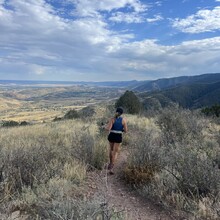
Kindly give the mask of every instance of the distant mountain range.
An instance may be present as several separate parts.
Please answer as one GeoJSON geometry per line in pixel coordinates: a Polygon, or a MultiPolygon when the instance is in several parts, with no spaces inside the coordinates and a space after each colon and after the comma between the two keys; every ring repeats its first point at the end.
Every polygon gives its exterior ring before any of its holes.
{"type": "Polygon", "coordinates": [[[65,86],[77,85],[84,86],[91,86],[110,87],[115,87],[126,88],[130,87],[132,88],[137,86],[141,83],[144,82],[144,83],[149,81],[138,81],[134,80],[128,81],[106,81],[102,82],[80,81],[44,81],[18,80],[0,80],[0,85],[5,86],[30,86],[34,87],[43,86],[56,86],[60,85],[65,86]]]}
{"type": "Polygon", "coordinates": [[[181,106],[185,108],[198,108],[207,106],[211,106],[215,104],[220,104],[220,73],[216,73],[214,74],[206,74],[197,76],[179,77],[172,78],[168,79],[161,79],[149,82],[138,86],[134,88],[134,91],[138,91],[139,95],[143,102],[146,108],[164,107],[172,104],[173,103],[177,103],[181,106]]]}
{"type": "Polygon", "coordinates": [[[150,81],[140,82],[137,85],[136,83],[136,87],[133,87],[132,90],[140,92],[149,91],[155,91],[162,90],[168,88],[176,87],[182,85],[188,85],[194,83],[214,83],[220,81],[220,73],[214,73],[212,74],[207,74],[192,76],[184,76],[169,78],[164,78],[150,81]]]}

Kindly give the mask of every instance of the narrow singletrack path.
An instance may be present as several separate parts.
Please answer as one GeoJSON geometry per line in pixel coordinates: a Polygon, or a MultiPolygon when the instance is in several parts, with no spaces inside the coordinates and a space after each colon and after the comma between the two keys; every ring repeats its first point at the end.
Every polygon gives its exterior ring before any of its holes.
{"type": "Polygon", "coordinates": [[[188,219],[179,216],[166,210],[161,206],[154,204],[149,200],[140,196],[137,191],[133,190],[125,184],[122,178],[122,171],[126,163],[127,155],[126,151],[122,151],[119,155],[116,163],[114,169],[114,175],[109,175],[107,170],[105,168],[101,171],[97,171],[89,173],[88,179],[90,190],[94,196],[94,194],[104,195],[104,199],[103,203],[107,208],[108,210],[113,209],[117,212],[123,212],[125,216],[125,220],[179,220],[188,219]]]}

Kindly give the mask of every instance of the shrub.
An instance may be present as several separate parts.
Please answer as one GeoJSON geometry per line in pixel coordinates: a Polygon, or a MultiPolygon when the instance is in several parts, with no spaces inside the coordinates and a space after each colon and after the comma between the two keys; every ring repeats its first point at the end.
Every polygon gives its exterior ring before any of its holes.
{"type": "Polygon", "coordinates": [[[137,128],[131,140],[130,139],[129,145],[131,146],[129,150],[130,151],[130,155],[129,157],[127,166],[124,171],[126,181],[132,184],[146,184],[151,181],[156,172],[160,171],[161,165],[160,158],[158,152],[158,148],[159,146],[157,142],[157,138],[158,134],[156,130],[147,129],[143,130],[137,130],[137,128]]]}
{"type": "Polygon", "coordinates": [[[76,160],[83,166],[87,166],[87,164],[94,167],[101,168],[106,161],[106,156],[105,156],[107,148],[99,138],[96,138],[97,133],[96,132],[97,128],[96,125],[84,126],[82,122],[75,121],[68,123],[63,122],[50,125],[51,124],[35,125],[30,129],[25,127],[13,128],[9,131],[5,129],[2,129],[0,137],[1,148],[0,161],[0,178],[3,183],[4,188],[0,188],[0,196],[7,192],[9,194],[16,192],[21,192],[22,187],[29,187],[33,188],[35,184],[46,184],[51,178],[58,177],[63,177],[64,171],[72,173],[74,171],[70,169],[70,164],[74,164],[76,160]]]}
{"type": "Polygon", "coordinates": [[[74,119],[79,118],[79,114],[75,109],[71,109],[73,110],[69,110],[64,116],[64,119],[74,119]]]}
{"type": "Polygon", "coordinates": [[[210,107],[203,108],[201,111],[203,113],[207,116],[214,116],[219,117],[220,115],[220,105],[216,105],[218,104],[214,105],[210,107]]]}
{"type": "Polygon", "coordinates": [[[63,118],[59,117],[55,117],[53,120],[54,122],[63,120],[63,118]]]}
{"type": "Polygon", "coordinates": [[[80,118],[90,118],[94,116],[96,112],[95,113],[95,109],[91,106],[88,106],[84,108],[79,111],[80,118]]]}
{"type": "Polygon", "coordinates": [[[127,182],[134,184],[141,194],[161,202],[165,205],[188,211],[197,219],[219,219],[220,189],[219,155],[220,155],[218,127],[213,126],[209,120],[205,119],[199,114],[186,110],[176,108],[174,109],[169,108],[164,110],[156,119],[156,124],[153,125],[154,119],[138,118],[134,118],[129,126],[132,136],[129,140],[129,149],[130,153],[127,166],[125,170],[125,175],[127,182]]]}
{"type": "Polygon", "coordinates": [[[85,198],[82,192],[82,188],[76,188],[71,182],[64,179],[54,178],[49,181],[46,185],[40,185],[34,190],[27,188],[23,188],[22,193],[18,199],[14,201],[10,208],[10,212],[21,210],[23,214],[24,212],[29,219],[49,219],[58,220],[63,219],[67,220],[68,219],[77,220],[81,219],[85,220],[98,219],[111,219],[120,220],[124,219],[122,213],[118,213],[104,203],[105,199],[102,194],[96,195],[90,199],[85,198]]]}
{"type": "Polygon", "coordinates": [[[158,117],[157,119],[157,123],[159,126],[163,134],[163,139],[166,143],[167,144],[172,144],[176,142],[190,141],[201,138],[202,133],[202,129],[207,126],[206,125],[207,123],[198,113],[192,112],[189,110],[184,110],[176,107],[174,108],[168,108],[164,109],[158,117]]]}
{"type": "Polygon", "coordinates": [[[2,124],[3,127],[10,127],[19,126],[19,123],[15,121],[11,120],[12,121],[3,121],[2,124]]]}
{"type": "Polygon", "coordinates": [[[22,123],[21,121],[19,125],[22,126],[26,126],[31,124],[25,121],[22,121],[22,123]]]}
{"type": "Polygon", "coordinates": [[[81,161],[85,163],[92,169],[96,168],[99,169],[103,168],[104,165],[107,161],[107,151],[108,147],[107,146],[107,141],[103,138],[105,137],[100,137],[96,136],[96,138],[87,131],[85,129],[84,132],[82,130],[82,136],[78,137],[78,139],[77,141],[81,147],[79,147],[73,148],[73,155],[79,159],[81,161]]]}
{"type": "Polygon", "coordinates": [[[141,104],[137,96],[131,91],[126,91],[117,101],[115,104],[115,107],[123,107],[126,111],[127,113],[134,114],[138,114],[140,112],[141,108],[141,104]]]}

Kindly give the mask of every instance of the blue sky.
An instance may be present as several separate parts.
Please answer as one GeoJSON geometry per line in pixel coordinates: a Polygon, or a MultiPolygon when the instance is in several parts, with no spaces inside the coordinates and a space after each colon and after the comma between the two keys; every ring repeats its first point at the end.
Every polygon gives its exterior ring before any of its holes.
{"type": "Polygon", "coordinates": [[[25,80],[46,80],[87,81],[145,80],[186,75],[194,75],[220,72],[220,0],[163,0],[159,1],[147,0],[40,0],[0,0],[0,79],[25,80]]]}

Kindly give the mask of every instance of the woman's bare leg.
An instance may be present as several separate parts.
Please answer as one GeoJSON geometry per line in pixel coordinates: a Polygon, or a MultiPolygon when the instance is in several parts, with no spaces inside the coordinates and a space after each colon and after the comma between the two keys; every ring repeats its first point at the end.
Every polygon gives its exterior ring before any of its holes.
{"type": "Polygon", "coordinates": [[[110,164],[112,164],[113,152],[114,147],[114,143],[110,142],[109,143],[109,156],[110,164]]]}
{"type": "Polygon", "coordinates": [[[114,143],[112,153],[112,164],[114,165],[118,155],[120,144],[121,143],[114,143]]]}
{"type": "Polygon", "coordinates": [[[121,143],[115,143],[109,142],[109,155],[110,163],[108,167],[109,171],[110,169],[110,174],[113,174],[113,171],[112,170],[118,155],[120,144],[121,143]]]}

